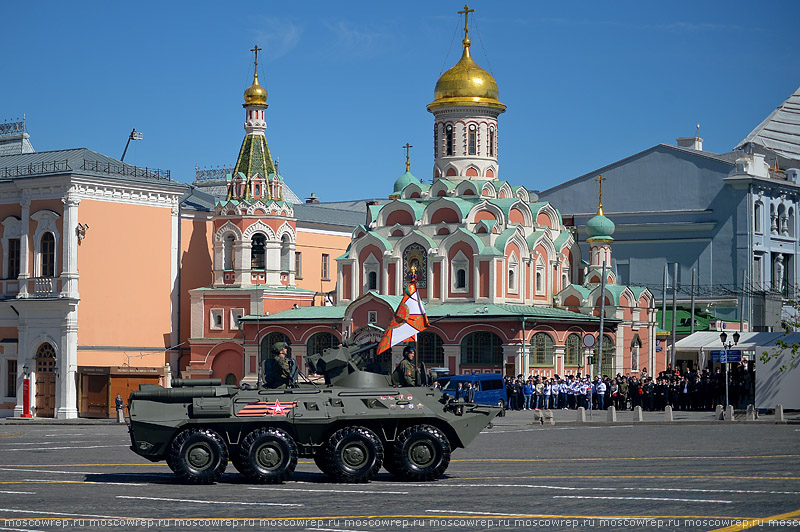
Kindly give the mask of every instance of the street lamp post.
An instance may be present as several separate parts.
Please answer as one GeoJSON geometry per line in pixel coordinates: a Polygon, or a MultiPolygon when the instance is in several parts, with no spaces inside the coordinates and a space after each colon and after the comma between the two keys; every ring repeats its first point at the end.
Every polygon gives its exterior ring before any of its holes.
{"type": "Polygon", "coordinates": [[[728,393],[729,389],[728,383],[729,379],[728,351],[737,344],[740,338],[738,331],[733,333],[732,338],[733,342],[726,343],[728,337],[727,333],[723,331],[720,335],[720,339],[723,345],[725,352],[725,407],[727,408],[729,401],[728,393]]]}

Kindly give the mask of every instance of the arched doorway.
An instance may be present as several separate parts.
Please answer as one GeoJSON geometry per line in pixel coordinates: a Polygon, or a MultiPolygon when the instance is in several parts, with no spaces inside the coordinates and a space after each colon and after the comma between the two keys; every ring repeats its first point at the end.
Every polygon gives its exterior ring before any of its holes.
{"type": "Polygon", "coordinates": [[[55,371],[56,355],[55,350],[51,344],[47,343],[43,343],[38,349],[36,355],[36,392],[35,396],[36,412],[36,417],[54,417],[55,405],[55,371]]]}

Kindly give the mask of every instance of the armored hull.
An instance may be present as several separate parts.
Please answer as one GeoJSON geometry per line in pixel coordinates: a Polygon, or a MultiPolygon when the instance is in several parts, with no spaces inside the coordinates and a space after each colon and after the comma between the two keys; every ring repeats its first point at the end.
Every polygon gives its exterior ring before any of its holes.
{"type": "Polygon", "coordinates": [[[230,460],[239,472],[255,482],[276,483],[291,477],[299,457],[312,457],[321,471],[339,482],[365,482],[374,477],[382,466],[391,473],[403,479],[421,481],[437,479],[447,470],[452,449],[467,446],[502,409],[449,400],[430,387],[394,387],[387,376],[363,371],[348,361],[346,352],[332,353],[325,368],[325,359],[309,360],[311,366],[325,371],[326,385],[303,384],[282,389],[260,386],[255,389],[224,386],[213,380],[178,381],[173,389],[144,384],[129,400],[131,450],[152,461],[164,460],[183,482],[212,483],[220,477],[230,460]]]}

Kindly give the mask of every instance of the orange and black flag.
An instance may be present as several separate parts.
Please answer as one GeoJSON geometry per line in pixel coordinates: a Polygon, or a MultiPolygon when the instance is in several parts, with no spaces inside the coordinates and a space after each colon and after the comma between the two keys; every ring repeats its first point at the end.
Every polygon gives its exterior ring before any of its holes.
{"type": "Polygon", "coordinates": [[[395,312],[393,319],[384,334],[377,349],[378,355],[399,343],[405,341],[429,327],[429,322],[416,287],[416,282],[408,283],[404,296],[395,312]]]}

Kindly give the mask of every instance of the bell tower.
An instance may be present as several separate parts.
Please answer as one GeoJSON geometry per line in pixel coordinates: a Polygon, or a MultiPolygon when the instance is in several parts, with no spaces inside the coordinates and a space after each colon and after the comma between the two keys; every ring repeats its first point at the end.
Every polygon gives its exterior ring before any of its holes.
{"type": "Polygon", "coordinates": [[[469,14],[475,11],[466,4],[461,12],[465,20],[462,58],[440,77],[436,84],[434,100],[426,107],[434,116],[434,179],[442,178],[456,182],[466,179],[494,180],[499,178],[498,159],[498,116],[507,109],[499,100],[499,91],[494,77],[479,66],[470,55],[469,14]]]}

